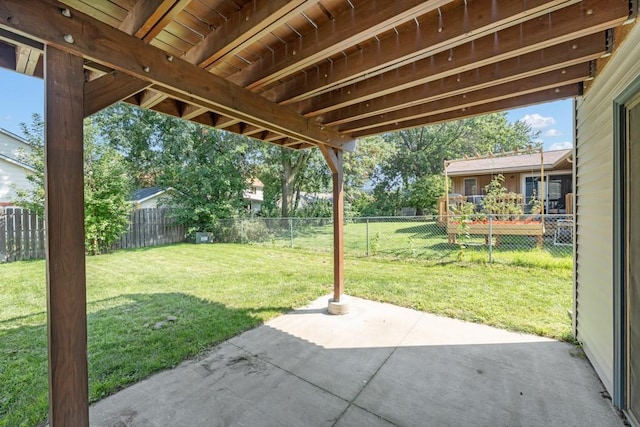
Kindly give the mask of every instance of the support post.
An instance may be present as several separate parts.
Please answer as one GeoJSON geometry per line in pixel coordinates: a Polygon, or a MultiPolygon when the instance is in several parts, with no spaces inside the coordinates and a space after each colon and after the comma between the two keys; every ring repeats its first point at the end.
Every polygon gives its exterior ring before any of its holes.
{"type": "Polygon", "coordinates": [[[341,300],[344,289],[344,199],[343,182],[344,178],[343,171],[343,151],[332,147],[321,145],[320,149],[332,172],[333,190],[333,226],[334,248],[334,288],[333,297],[330,303],[329,312],[333,314],[346,314],[348,311],[348,306],[341,300]]]}
{"type": "Polygon", "coordinates": [[[51,426],[89,426],[88,394],[86,299],[85,251],[84,240],[83,147],[83,94],[84,76],[83,59],[46,45],[45,50],[45,210],[47,229],[46,251],[47,269],[48,376],[49,380],[49,424],[51,426]]]}

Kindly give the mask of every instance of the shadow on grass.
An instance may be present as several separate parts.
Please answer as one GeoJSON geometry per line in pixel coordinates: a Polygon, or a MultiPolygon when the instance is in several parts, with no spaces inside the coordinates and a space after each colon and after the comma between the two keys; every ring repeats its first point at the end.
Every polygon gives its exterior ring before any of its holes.
{"type": "MultiPolygon", "coordinates": [[[[292,310],[292,307],[264,307],[252,309],[237,309],[181,293],[157,293],[153,294],[130,294],[88,303],[88,353],[90,401],[94,402],[154,373],[175,366],[185,359],[196,356],[216,344],[263,323],[257,313],[266,311],[282,313],[292,310]]],[[[44,421],[48,410],[47,357],[46,326],[43,313],[31,315],[31,323],[26,316],[2,322],[0,332],[0,385],[0,426],[35,425],[44,421]]]]}
{"type": "Polygon", "coordinates": [[[407,234],[413,234],[417,237],[441,237],[446,239],[446,235],[445,228],[437,225],[438,224],[434,222],[430,222],[419,225],[397,229],[394,233],[407,234]]]}

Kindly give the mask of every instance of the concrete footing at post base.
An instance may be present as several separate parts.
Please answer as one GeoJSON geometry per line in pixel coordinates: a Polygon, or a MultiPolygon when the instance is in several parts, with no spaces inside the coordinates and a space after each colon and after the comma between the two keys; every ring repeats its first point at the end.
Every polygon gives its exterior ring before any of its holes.
{"type": "Polygon", "coordinates": [[[349,313],[350,305],[348,296],[342,295],[339,301],[335,301],[334,297],[328,300],[328,313],[334,315],[344,315],[349,313]]]}

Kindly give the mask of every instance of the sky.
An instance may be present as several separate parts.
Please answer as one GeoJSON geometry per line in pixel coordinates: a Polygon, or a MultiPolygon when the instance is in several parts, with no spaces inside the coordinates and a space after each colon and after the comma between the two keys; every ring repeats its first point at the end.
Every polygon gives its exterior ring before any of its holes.
{"type": "MultiPolygon", "coordinates": [[[[0,127],[13,133],[22,136],[20,122],[30,123],[32,114],[37,113],[43,116],[44,100],[44,91],[43,80],[0,68],[0,127]]],[[[571,148],[573,139],[573,101],[569,99],[507,111],[507,117],[510,122],[521,120],[529,124],[535,132],[539,132],[538,140],[542,142],[546,151],[567,148],[571,148]]]]}

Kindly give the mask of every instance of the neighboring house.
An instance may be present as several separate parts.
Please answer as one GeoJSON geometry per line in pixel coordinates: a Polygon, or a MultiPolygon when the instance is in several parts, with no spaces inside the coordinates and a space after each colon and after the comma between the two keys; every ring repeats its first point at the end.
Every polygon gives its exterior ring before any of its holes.
{"type": "Polygon", "coordinates": [[[264,198],[264,185],[259,179],[255,178],[250,181],[250,187],[243,191],[243,198],[245,206],[248,212],[252,214],[256,214],[260,212],[264,198]]]}
{"type": "Polygon", "coordinates": [[[32,167],[20,161],[22,152],[29,152],[33,149],[24,139],[6,130],[0,128],[0,206],[13,206],[17,198],[16,189],[26,189],[30,188],[32,184],[27,180],[27,175],[35,171],[32,167]]]}
{"type": "Polygon", "coordinates": [[[472,200],[485,194],[485,188],[496,175],[502,174],[505,179],[503,184],[509,192],[524,194],[527,205],[534,196],[540,197],[542,191],[541,172],[543,171],[546,183],[544,188],[546,212],[553,214],[563,214],[572,212],[572,206],[567,206],[567,194],[573,193],[572,149],[541,152],[525,152],[466,159],[452,160],[446,162],[446,174],[451,180],[451,186],[450,193],[460,194],[472,200]]]}
{"type": "Polygon", "coordinates": [[[170,187],[166,188],[156,187],[151,187],[149,188],[144,188],[136,190],[132,193],[129,200],[134,204],[135,209],[143,209],[163,207],[172,199],[176,191],[176,190],[170,187]]]}

